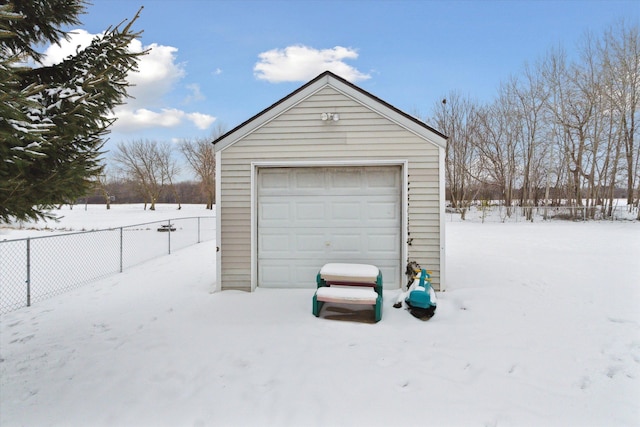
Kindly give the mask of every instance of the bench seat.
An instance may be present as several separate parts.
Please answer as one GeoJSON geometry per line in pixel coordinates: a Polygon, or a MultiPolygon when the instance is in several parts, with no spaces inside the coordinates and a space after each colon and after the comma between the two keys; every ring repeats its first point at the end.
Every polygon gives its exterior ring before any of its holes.
{"type": "Polygon", "coordinates": [[[323,266],[320,271],[321,278],[328,282],[346,282],[363,283],[376,284],[379,273],[379,269],[373,265],[361,264],[335,263],[330,263],[323,266]]]}
{"type": "Polygon", "coordinates": [[[378,297],[378,295],[374,290],[361,288],[335,287],[320,287],[316,292],[317,300],[325,302],[359,304],[375,305],[378,297]]]}

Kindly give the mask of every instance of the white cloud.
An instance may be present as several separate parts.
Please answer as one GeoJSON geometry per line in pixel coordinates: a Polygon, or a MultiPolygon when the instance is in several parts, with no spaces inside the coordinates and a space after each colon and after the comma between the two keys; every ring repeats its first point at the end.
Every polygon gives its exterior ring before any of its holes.
{"type": "Polygon", "coordinates": [[[313,48],[301,45],[295,45],[280,49],[273,49],[259,54],[259,60],[254,67],[254,75],[259,79],[268,81],[273,83],[293,81],[307,81],[325,71],[331,71],[349,81],[354,82],[371,78],[371,76],[363,73],[343,61],[358,58],[358,54],[354,49],[337,46],[331,49],[318,50],[313,48]]]}
{"type": "Polygon", "coordinates": [[[154,127],[173,127],[179,125],[185,113],[176,109],[164,109],[159,112],[155,112],[148,109],[142,108],[135,110],[119,107],[115,112],[118,119],[114,125],[113,129],[122,132],[128,132],[139,129],[154,127]]]}
{"type": "Polygon", "coordinates": [[[170,128],[178,126],[183,124],[185,120],[192,122],[198,129],[205,130],[217,119],[215,117],[201,113],[187,113],[181,110],[173,108],[162,109],[158,112],[143,108],[133,110],[125,107],[120,107],[115,110],[115,115],[117,119],[113,126],[113,130],[126,133],[147,128],[159,127],[170,128]]]}
{"type": "Polygon", "coordinates": [[[208,128],[216,119],[215,117],[206,114],[200,113],[190,113],[186,115],[187,119],[196,125],[199,129],[204,130],[208,128]]]}
{"type": "Polygon", "coordinates": [[[185,98],[184,103],[186,104],[199,101],[205,99],[205,97],[202,93],[199,85],[194,83],[195,84],[190,84],[186,85],[186,87],[191,93],[185,98]]]}
{"type": "Polygon", "coordinates": [[[142,56],[138,64],[138,70],[129,74],[128,80],[133,86],[129,88],[130,95],[134,98],[127,101],[130,106],[134,107],[143,106],[147,107],[161,104],[163,96],[170,92],[174,87],[177,82],[185,76],[184,64],[180,64],[176,63],[176,58],[177,48],[170,46],[165,46],[154,43],[148,46],[143,46],[139,40],[134,40],[130,46],[130,50],[134,52],[139,52],[149,49],[149,51],[146,55],[142,56]]]}
{"type": "Polygon", "coordinates": [[[81,50],[89,46],[93,38],[99,35],[95,34],[91,34],[82,29],[76,29],[69,33],[69,40],[60,39],[59,44],[52,44],[45,50],[43,58],[41,62],[43,66],[50,66],[61,62],[67,57],[75,54],[77,50],[81,50]]]}
{"type": "MultiPolygon", "coordinates": [[[[111,130],[122,132],[129,132],[156,127],[171,128],[190,122],[199,129],[204,130],[214,122],[216,118],[207,114],[195,112],[189,113],[175,108],[167,107],[165,103],[165,96],[175,90],[178,82],[186,75],[185,64],[177,62],[177,47],[166,46],[155,43],[145,46],[138,40],[133,40],[129,47],[130,51],[135,52],[150,51],[140,58],[137,71],[128,73],[128,81],[133,85],[128,88],[128,92],[131,98],[125,99],[126,104],[118,107],[114,110],[114,115],[117,119],[111,130]]],[[[69,40],[60,40],[59,45],[54,44],[47,48],[44,54],[43,65],[52,65],[60,62],[70,55],[75,54],[76,50],[85,48],[90,44],[92,39],[98,35],[79,29],[71,32],[69,40]]],[[[185,98],[187,102],[205,99],[197,83],[185,86],[190,92],[185,98]]]]}

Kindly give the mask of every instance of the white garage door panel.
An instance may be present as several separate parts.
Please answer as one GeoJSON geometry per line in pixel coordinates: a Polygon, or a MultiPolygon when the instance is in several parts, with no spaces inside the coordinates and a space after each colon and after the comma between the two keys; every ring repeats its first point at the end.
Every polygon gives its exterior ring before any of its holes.
{"type": "Polygon", "coordinates": [[[284,264],[277,265],[273,264],[269,264],[260,266],[259,271],[259,275],[264,278],[260,286],[267,287],[282,287],[283,284],[292,282],[292,273],[291,269],[288,265],[284,264]]]}
{"type": "Polygon", "coordinates": [[[390,202],[369,202],[367,206],[367,215],[370,220],[384,220],[399,221],[399,212],[396,211],[398,207],[396,203],[390,202]]]}
{"type": "Polygon", "coordinates": [[[302,230],[302,232],[297,233],[295,237],[295,242],[294,255],[297,254],[302,258],[310,256],[324,256],[325,248],[325,242],[327,242],[328,237],[327,233],[311,232],[302,230]]]}
{"type": "Polygon", "coordinates": [[[316,274],[321,266],[328,262],[346,262],[375,264],[380,268],[387,288],[398,288],[400,280],[400,244],[401,236],[400,167],[371,167],[315,168],[298,168],[258,169],[258,285],[265,287],[314,287],[316,274]]]}
{"type": "Polygon", "coordinates": [[[283,234],[264,234],[260,236],[259,242],[259,246],[263,248],[263,254],[268,257],[279,257],[287,255],[291,252],[291,248],[290,237],[287,233],[283,234]]]}
{"type": "Polygon", "coordinates": [[[260,283],[260,287],[283,288],[306,288],[315,287],[315,281],[318,270],[316,264],[310,261],[303,261],[293,262],[280,260],[272,262],[267,265],[263,264],[258,267],[258,275],[263,278],[260,283]]]}
{"type": "Polygon", "coordinates": [[[331,240],[328,242],[327,246],[331,253],[340,256],[345,256],[349,255],[355,257],[360,256],[366,250],[361,247],[362,243],[362,233],[345,232],[342,234],[336,234],[331,236],[331,240]]]}
{"type": "Polygon", "coordinates": [[[282,224],[283,225],[289,224],[290,220],[290,204],[285,200],[280,201],[273,198],[266,199],[266,197],[261,205],[259,221],[272,225],[282,224]]]}
{"type": "Polygon", "coordinates": [[[295,206],[293,202],[290,202],[291,207],[294,211],[296,216],[294,220],[301,221],[318,220],[322,220],[326,217],[325,210],[325,203],[320,202],[306,201],[301,201],[295,204],[295,206]]]}
{"type": "Polygon", "coordinates": [[[299,170],[295,171],[290,175],[293,177],[294,185],[289,187],[290,191],[294,189],[303,190],[320,190],[324,189],[324,171],[321,169],[313,170],[315,169],[310,169],[306,170],[299,170]]]}
{"type": "Polygon", "coordinates": [[[280,171],[271,170],[269,174],[264,174],[260,177],[262,189],[269,190],[276,190],[281,189],[285,190],[290,187],[289,182],[289,173],[285,170],[280,171]]]}
{"type": "Polygon", "coordinates": [[[400,249],[399,247],[399,243],[397,234],[370,234],[366,236],[367,242],[367,252],[373,256],[384,256],[391,257],[398,253],[400,249]]]}
{"type": "Polygon", "coordinates": [[[359,220],[362,216],[361,207],[360,203],[344,201],[336,201],[331,204],[331,219],[339,221],[354,220],[359,220]]]}

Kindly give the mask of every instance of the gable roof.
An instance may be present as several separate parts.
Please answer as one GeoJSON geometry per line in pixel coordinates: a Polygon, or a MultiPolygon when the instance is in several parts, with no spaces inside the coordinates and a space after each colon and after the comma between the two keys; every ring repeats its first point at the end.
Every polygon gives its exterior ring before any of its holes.
{"type": "Polygon", "coordinates": [[[301,87],[214,140],[213,142],[217,151],[221,150],[237,141],[252,132],[309,96],[326,86],[330,86],[388,118],[432,143],[444,148],[448,137],[416,118],[407,114],[388,103],[339,76],[329,71],[325,71],[301,87]]]}

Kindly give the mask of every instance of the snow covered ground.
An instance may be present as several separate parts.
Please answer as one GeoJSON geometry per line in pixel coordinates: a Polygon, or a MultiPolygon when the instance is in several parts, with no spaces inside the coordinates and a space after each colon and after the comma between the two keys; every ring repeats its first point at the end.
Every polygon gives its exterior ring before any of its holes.
{"type": "Polygon", "coordinates": [[[251,294],[232,291],[210,293],[215,277],[215,241],[200,243],[59,296],[0,317],[0,426],[425,426],[640,426],[640,225],[636,222],[562,222],[510,224],[447,222],[447,291],[439,294],[439,310],[425,323],[392,306],[398,292],[386,292],[382,319],[378,324],[314,318],[311,312],[312,290],[259,290],[251,294]]]}

